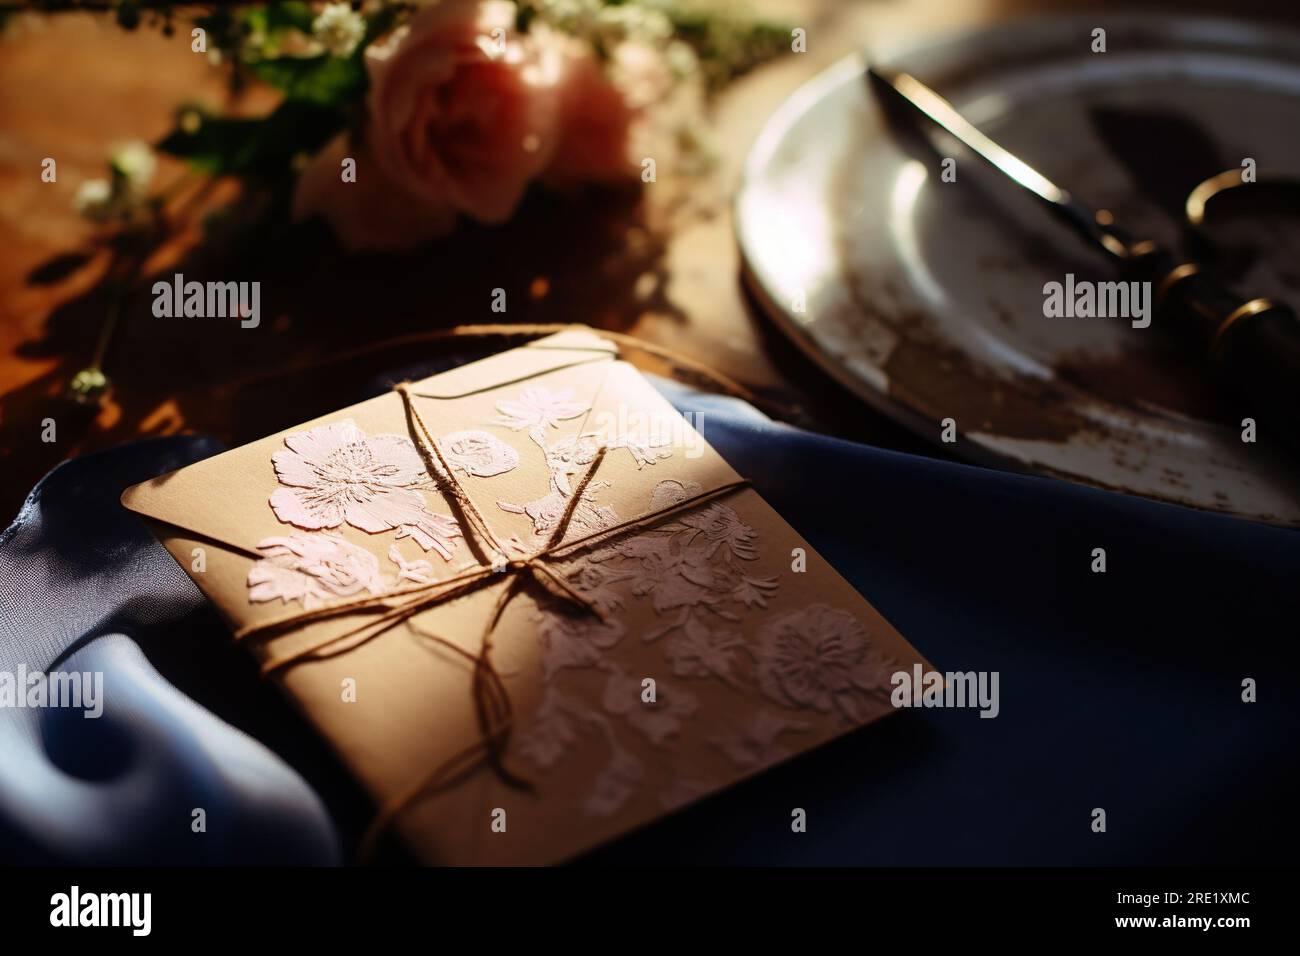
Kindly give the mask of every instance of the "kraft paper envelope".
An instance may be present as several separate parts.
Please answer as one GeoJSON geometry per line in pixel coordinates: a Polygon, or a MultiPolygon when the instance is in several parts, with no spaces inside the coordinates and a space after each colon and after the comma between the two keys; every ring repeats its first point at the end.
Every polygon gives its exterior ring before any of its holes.
{"type": "Polygon", "coordinates": [[[391,829],[423,862],[460,864],[533,864],[559,862],[890,712],[891,675],[921,661],[915,650],[763,501],[608,342],[575,329],[409,385],[406,399],[396,390],[126,490],[122,503],[145,517],[162,542],[391,817],[391,829]],[[468,751],[482,758],[426,787],[427,777],[468,751]],[[546,550],[559,524],[571,550],[551,550],[529,566],[528,557],[546,550]]]}

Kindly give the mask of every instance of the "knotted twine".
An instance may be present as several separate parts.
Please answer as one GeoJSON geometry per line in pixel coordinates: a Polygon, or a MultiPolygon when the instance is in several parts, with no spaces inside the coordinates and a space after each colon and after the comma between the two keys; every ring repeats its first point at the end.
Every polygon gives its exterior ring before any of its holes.
{"type": "Polygon", "coordinates": [[[548,561],[655,523],[749,484],[745,479],[736,479],[629,520],[564,542],[564,537],[586,490],[609,449],[601,443],[543,547],[521,558],[510,558],[488,523],[462,485],[438,442],[421,416],[408,382],[394,387],[402,399],[410,431],[428,471],[456,514],[466,541],[481,565],[448,578],[355,598],[245,626],[235,631],[235,641],[276,636],[310,623],[351,614],[372,612],[378,615],[342,633],[330,636],[311,646],[262,663],[263,675],[280,672],[298,663],[346,653],[428,609],[476,591],[504,575],[508,579],[486,622],[477,655],[437,635],[424,635],[468,660],[473,664],[472,689],[480,739],[443,761],[433,770],[385,802],[361,842],[360,856],[368,857],[379,838],[398,814],[411,804],[467,777],[485,762],[508,787],[532,791],[532,785],[505,766],[504,757],[513,727],[513,706],[503,680],[492,661],[492,636],[508,605],[530,579],[558,599],[606,621],[601,607],[572,587],[548,561]],[[332,654],[326,649],[354,638],[358,639],[332,654]]]}

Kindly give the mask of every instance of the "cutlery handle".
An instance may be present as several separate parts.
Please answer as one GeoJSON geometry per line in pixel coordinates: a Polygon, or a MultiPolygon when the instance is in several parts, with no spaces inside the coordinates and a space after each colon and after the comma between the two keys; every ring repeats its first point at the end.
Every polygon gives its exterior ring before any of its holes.
{"type": "Polygon", "coordinates": [[[1256,419],[1262,441],[1268,442],[1268,432],[1300,449],[1300,321],[1287,305],[1264,298],[1244,298],[1227,288],[1193,262],[1177,260],[1155,242],[1143,241],[1129,245],[1124,267],[1135,280],[1152,282],[1153,302],[1158,322],[1207,353],[1216,370],[1240,396],[1242,414],[1256,419]]]}

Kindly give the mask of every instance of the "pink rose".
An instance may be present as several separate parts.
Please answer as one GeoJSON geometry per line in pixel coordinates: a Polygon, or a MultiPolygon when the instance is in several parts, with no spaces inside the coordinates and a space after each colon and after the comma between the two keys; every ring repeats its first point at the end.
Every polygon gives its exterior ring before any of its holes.
{"type": "Polygon", "coordinates": [[[455,225],[456,213],[450,205],[421,202],[386,177],[365,145],[350,143],[348,135],[339,136],[318,153],[299,176],[293,200],[294,218],[323,217],[347,250],[399,251],[448,234],[455,225]],[[343,182],[341,178],[342,160],[352,158],[356,163],[356,182],[343,182]]]}
{"type": "Polygon", "coordinates": [[[461,213],[486,224],[508,220],[529,184],[550,161],[556,141],[560,60],[556,48],[515,31],[516,6],[506,0],[441,0],[365,51],[370,82],[364,143],[351,144],[342,136],[319,153],[301,175],[294,198],[295,216],[323,215],[349,249],[395,249],[448,233],[461,213]],[[342,182],[339,163],[346,155],[356,159],[356,182],[342,182]]]}
{"type": "Polygon", "coordinates": [[[301,174],[294,198],[294,216],[323,215],[348,249],[397,250],[449,233],[461,213],[484,224],[507,221],[534,179],[563,189],[586,182],[611,182],[635,177],[639,161],[632,156],[632,133],[646,106],[662,97],[671,83],[662,58],[655,49],[632,43],[619,44],[604,68],[587,43],[538,26],[525,36],[515,30],[516,7],[507,0],[441,0],[365,51],[370,87],[367,103],[368,123],[361,143],[342,135],[318,154],[301,174]],[[356,161],[356,182],[341,181],[341,161],[348,156],[356,161]]]}
{"type": "Polygon", "coordinates": [[[634,132],[645,108],[665,96],[672,82],[660,52],[642,44],[625,42],[615,48],[607,66],[602,65],[586,42],[558,37],[564,56],[560,89],[559,138],[553,162],[544,175],[546,183],[563,188],[587,182],[615,183],[635,177],[641,158],[633,156],[634,132]]]}
{"type": "Polygon", "coordinates": [[[512,214],[528,185],[550,161],[555,143],[559,62],[551,49],[515,32],[516,5],[505,0],[445,0],[418,13],[413,20],[367,50],[366,63],[370,78],[368,144],[378,167],[398,186],[431,207],[449,207],[485,223],[503,222],[512,214]]]}

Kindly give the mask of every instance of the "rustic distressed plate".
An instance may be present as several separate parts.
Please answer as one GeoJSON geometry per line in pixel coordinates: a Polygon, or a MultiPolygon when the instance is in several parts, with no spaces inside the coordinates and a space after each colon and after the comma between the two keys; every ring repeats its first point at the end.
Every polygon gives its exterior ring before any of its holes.
{"type": "MultiPolygon", "coordinates": [[[[865,77],[865,59],[844,60],[796,93],[771,119],[749,156],[735,211],[748,281],[783,329],[828,371],[874,406],[938,442],[943,418],[954,418],[960,437],[955,447],[973,459],[1279,524],[1300,525],[1300,468],[1274,452],[1269,436],[1243,443],[1240,413],[1226,403],[1197,360],[1152,328],[1134,329],[1123,319],[1046,318],[1042,286],[1068,274],[1101,282],[1118,278],[1107,262],[1013,188],[1002,184],[954,145],[956,182],[942,182],[940,157],[887,124],[865,77]]],[[[1184,197],[1197,181],[1252,158],[1260,170],[1300,175],[1300,33],[1219,20],[1097,15],[1080,19],[1047,19],[1005,27],[882,58],[932,85],[978,126],[1094,206],[1108,208],[1133,233],[1178,244],[1184,197]],[[1090,51],[1096,27],[1106,29],[1106,53],[1090,51]]],[[[1273,218],[1260,254],[1237,261],[1231,279],[1240,289],[1300,304],[1300,220],[1273,218]]]]}

